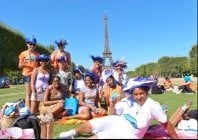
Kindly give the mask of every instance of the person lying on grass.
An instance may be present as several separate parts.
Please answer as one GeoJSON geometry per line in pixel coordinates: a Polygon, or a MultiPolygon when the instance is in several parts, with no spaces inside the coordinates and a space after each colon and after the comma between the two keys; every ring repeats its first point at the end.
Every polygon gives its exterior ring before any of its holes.
{"type": "Polygon", "coordinates": [[[129,80],[126,87],[123,90],[131,93],[131,96],[128,96],[120,101],[113,104],[110,109],[112,109],[112,115],[105,116],[100,118],[96,118],[88,121],[84,123],[75,129],[70,130],[65,132],[61,132],[59,135],[60,138],[71,138],[82,133],[90,133],[95,134],[89,138],[96,139],[142,139],[151,123],[152,120],[156,120],[160,122],[161,125],[165,127],[165,128],[169,133],[172,138],[176,139],[178,137],[174,129],[168,120],[166,115],[162,109],[159,103],[155,101],[148,97],[148,92],[150,87],[154,82],[153,80],[146,78],[139,77],[134,79],[129,80]]]}

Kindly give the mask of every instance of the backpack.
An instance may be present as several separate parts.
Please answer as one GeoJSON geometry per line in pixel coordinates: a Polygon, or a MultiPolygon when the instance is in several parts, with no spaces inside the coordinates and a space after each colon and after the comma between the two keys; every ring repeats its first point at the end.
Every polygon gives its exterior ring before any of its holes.
{"type": "Polygon", "coordinates": [[[35,139],[40,139],[41,128],[39,122],[38,118],[36,116],[30,115],[28,116],[20,116],[15,119],[13,123],[13,127],[18,127],[23,129],[32,128],[34,129],[35,139]]]}

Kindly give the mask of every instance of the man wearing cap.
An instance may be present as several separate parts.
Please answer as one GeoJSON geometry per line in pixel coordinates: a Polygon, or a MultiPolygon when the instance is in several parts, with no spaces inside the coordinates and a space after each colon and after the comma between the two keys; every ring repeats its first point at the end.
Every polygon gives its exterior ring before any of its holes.
{"type": "Polygon", "coordinates": [[[24,71],[22,71],[23,79],[24,83],[25,81],[25,89],[26,97],[25,102],[27,107],[30,107],[31,88],[30,83],[31,79],[31,75],[34,68],[37,67],[38,63],[36,59],[39,54],[37,51],[35,51],[37,41],[36,38],[32,37],[33,38],[27,38],[26,40],[27,48],[28,46],[27,50],[24,51],[20,53],[19,58],[19,62],[18,67],[24,71]]]}
{"type": "Polygon", "coordinates": [[[51,55],[51,64],[54,69],[58,69],[61,64],[59,62],[58,64],[58,59],[60,59],[60,57],[64,57],[67,71],[69,71],[69,70],[71,66],[71,57],[70,53],[64,50],[65,46],[69,44],[68,43],[67,40],[61,39],[59,41],[55,41],[56,45],[57,43],[58,49],[59,50],[55,50],[51,55]]]}

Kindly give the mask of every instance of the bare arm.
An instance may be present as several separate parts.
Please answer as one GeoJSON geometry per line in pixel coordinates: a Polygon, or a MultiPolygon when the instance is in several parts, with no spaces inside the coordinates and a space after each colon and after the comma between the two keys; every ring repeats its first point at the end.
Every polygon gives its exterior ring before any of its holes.
{"type": "Polygon", "coordinates": [[[84,101],[84,95],[82,91],[80,91],[79,94],[79,103],[81,106],[85,106],[91,108],[93,107],[85,102],[84,101]]]}
{"type": "Polygon", "coordinates": [[[25,60],[25,57],[21,57],[20,56],[19,61],[18,67],[21,69],[25,67],[27,63],[25,60]]]}
{"type": "Polygon", "coordinates": [[[101,105],[99,99],[99,92],[98,92],[95,99],[95,103],[96,107],[101,107],[101,105]]]}
{"type": "Polygon", "coordinates": [[[179,138],[173,127],[169,121],[165,122],[167,123],[161,123],[164,128],[168,131],[171,137],[171,138],[176,139],[178,139],[179,138]]]}
{"type": "Polygon", "coordinates": [[[63,99],[59,100],[54,100],[50,101],[51,91],[50,93],[50,88],[47,88],[45,91],[43,103],[45,106],[53,105],[57,103],[62,103],[65,101],[63,99]]]}

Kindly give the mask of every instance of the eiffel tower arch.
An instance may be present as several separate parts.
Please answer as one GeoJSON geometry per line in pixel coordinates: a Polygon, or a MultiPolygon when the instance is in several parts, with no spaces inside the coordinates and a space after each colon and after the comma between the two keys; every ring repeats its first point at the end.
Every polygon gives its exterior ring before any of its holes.
{"type": "Polygon", "coordinates": [[[113,62],[111,50],[110,52],[110,49],[108,35],[108,19],[106,15],[104,17],[104,46],[103,59],[104,57],[103,69],[106,69],[111,68],[113,62]]]}

